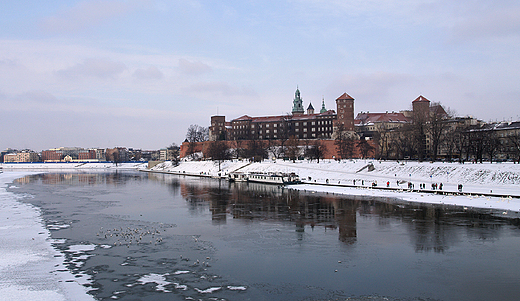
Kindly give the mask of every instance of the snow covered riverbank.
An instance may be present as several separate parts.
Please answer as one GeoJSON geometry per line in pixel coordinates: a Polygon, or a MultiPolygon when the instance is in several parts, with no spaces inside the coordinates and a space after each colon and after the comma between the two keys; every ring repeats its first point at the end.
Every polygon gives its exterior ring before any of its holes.
{"type": "Polygon", "coordinates": [[[6,191],[6,185],[15,179],[30,174],[29,172],[5,172],[0,174],[0,254],[0,300],[51,300],[55,301],[70,300],[95,300],[87,294],[85,289],[72,274],[68,272],[63,262],[63,255],[51,246],[49,230],[45,228],[38,208],[18,201],[16,195],[6,191]]]}
{"type": "Polygon", "coordinates": [[[298,161],[294,163],[289,161],[267,161],[256,163],[235,160],[223,162],[219,171],[218,164],[212,161],[184,162],[175,167],[169,161],[153,167],[151,171],[201,176],[223,176],[233,171],[250,172],[295,172],[307,185],[294,185],[290,188],[315,191],[359,195],[368,195],[394,197],[410,201],[444,204],[449,204],[483,208],[491,208],[515,211],[520,212],[520,199],[514,197],[520,196],[520,165],[511,163],[475,164],[412,162],[357,160],[351,160],[339,162],[332,160],[324,160],[317,162],[298,161]],[[438,184],[442,183],[444,192],[458,192],[458,185],[462,183],[464,192],[474,194],[471,196],[439,195],[428,193],[434,183],[438,184]],[[420,192],[405,192],[410,182],[417,190],[422,183],[427,188],[420,192]],[[393,191],[369,189],[376,182],[378,187],[388,187],[398,189],[393,191]],[[497,195],[497,197],[487,196],[475,196],[475,194],[497,195]],[[355,188],[341,186],[354,184],[359,187],[355,188]],[[370,164],[374,168],[368,168],[370,164]]]}

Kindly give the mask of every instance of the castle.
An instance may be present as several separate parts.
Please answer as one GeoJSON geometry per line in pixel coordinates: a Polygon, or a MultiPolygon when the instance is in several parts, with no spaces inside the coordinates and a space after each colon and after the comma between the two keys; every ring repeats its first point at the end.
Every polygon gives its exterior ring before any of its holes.
{"type": "Polygon", "coordinates": [[[312,105],[310,102],[305,114],[302,97],[297,87],[293,103],[292,114],[273,116],[252,117],[245,115],[227,122],[224,116],[212,116],[209,131],[209,141],[226,140],[274,140],[287,139],[290,137],[295,137],[299,139],[334,139],[335,135],[339,130],[354,132],[354,98],[345,93],[336,99],[336,111],[326,109],[324,101],[322,99],[322,107],[319,113],[315,113],[312,105]]]}

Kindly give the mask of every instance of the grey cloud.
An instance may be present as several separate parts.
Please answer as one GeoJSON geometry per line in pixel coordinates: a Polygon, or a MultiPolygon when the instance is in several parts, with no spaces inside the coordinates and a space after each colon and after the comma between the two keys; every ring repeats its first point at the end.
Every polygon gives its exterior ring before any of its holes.
{"type": "Polygon", "coordinates": [[[379,73],[365,74],[360,74],[353,76],[345,76],[332,84],[330,88],[333,90],[341,91],[345,89],[344,87],[352,87],[347,92],[354,98],[358,97],[364,99],[368,99],[373,103],[384,102],[391,94],[396,89],[404,87],[402,86],[407,86],[416,81],[411,75],[403,74],[380,72],[379,73]]]}
{"type": "Polygon", "coordinates": [[[181,72],[186,75],[198,75],[210,72],[213,70],[210,66],[199,61],[192,62],[185,59],[179,59],[179,67],[181,72]]]}
{"type": "Polygon", "coordinates": [[[133,76],[139,79],[161,79],[165,76],[164,75],[158,68],[154,66],[150,66],[149,68],[145,69],[137,69],[133,74],[133,76]]]}
{"type": "Polygon", "coordinates": [[[127,69],[124,63],[119,62],[115,62],[103,59],[88,59],[83,63],[81,63],[69,68],[61,70],[56,71],[57,75],[64,78],[91,77],[95,77],[104,79],[107,78],[112,78],[119,74],[127,69]]]}
{"type": "Polygon", "coordinates": [[[48,104],[57,103],[58,99],[53,95],[47,92],[43,91],[30,91],[19,95],[16,98],[21,101],[26,101],[36,103],[41,103],[48,104]]]}
{"type": "Polygon", "coordinates": [[[131,10],[135,1],[84,1],[71,8],[62,11],[56,15],[45,19],[40,22],[41,27],[46,30],[53,32],[75,32],[79,30],[83,30],[92,26],[96,26],[108,19],[122,15],[131,10]]]}
{"type": "Polygon", "coordinates": [[[249,88],[236,88],[231,86],[227,83],[223,82],[201,82],[192,85],[184,89],[184,93],[207,94],[225,96],[245,96],[247,95],[252,96],[256,96],[257,93],[253,90],[249,88]]]}
{"type": "Polygon", "coordinates": [[[477,13],[475,13],[462,19],[461,21],[454,25],[453,30],[454,38],[458,40],[462,40],[499,37],[516,36],[520,36],[520,7],[504,7],[493,10],[487,10],[477,13]]]}

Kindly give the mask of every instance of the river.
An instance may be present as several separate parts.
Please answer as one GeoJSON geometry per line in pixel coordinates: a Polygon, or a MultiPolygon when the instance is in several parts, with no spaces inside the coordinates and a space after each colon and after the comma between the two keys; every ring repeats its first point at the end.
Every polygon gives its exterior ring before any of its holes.
{"type": "Polygon", "coordinates": [[[46,226],[51,232],[53,246],[63,254],[67,267],[97,300],[515,300],[520,293],[520,263],[517,259],[520,242],[519,221],[490,210],[471,210],[463,207],[411,204],[388,198],[353,197],[313,193],[260,184],[233,183],[212,179],[128,171],[124,172],[54,172],[32,175],[16,180],[10,191],[23,196],[22,201],[39,207],[46,226]]]}

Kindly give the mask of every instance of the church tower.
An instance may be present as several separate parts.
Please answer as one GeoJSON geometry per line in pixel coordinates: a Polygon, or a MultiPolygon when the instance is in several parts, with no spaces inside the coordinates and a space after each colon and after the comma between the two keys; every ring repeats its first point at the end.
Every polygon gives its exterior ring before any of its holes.
{"type": "Polygon", "coordinates": [[[300,114],[304,114],[303,101],[300,95],[300,92],[298,88],[297,88],[293,102],[292,114],[295,115],[300,114]]]}
{"type": "Polygon", "coordinates": [[[320,112],[320,113],[324,113],[328,111],[326,110],[325,106],[324,99],[322,99],[322,106],[320,112]]]}

